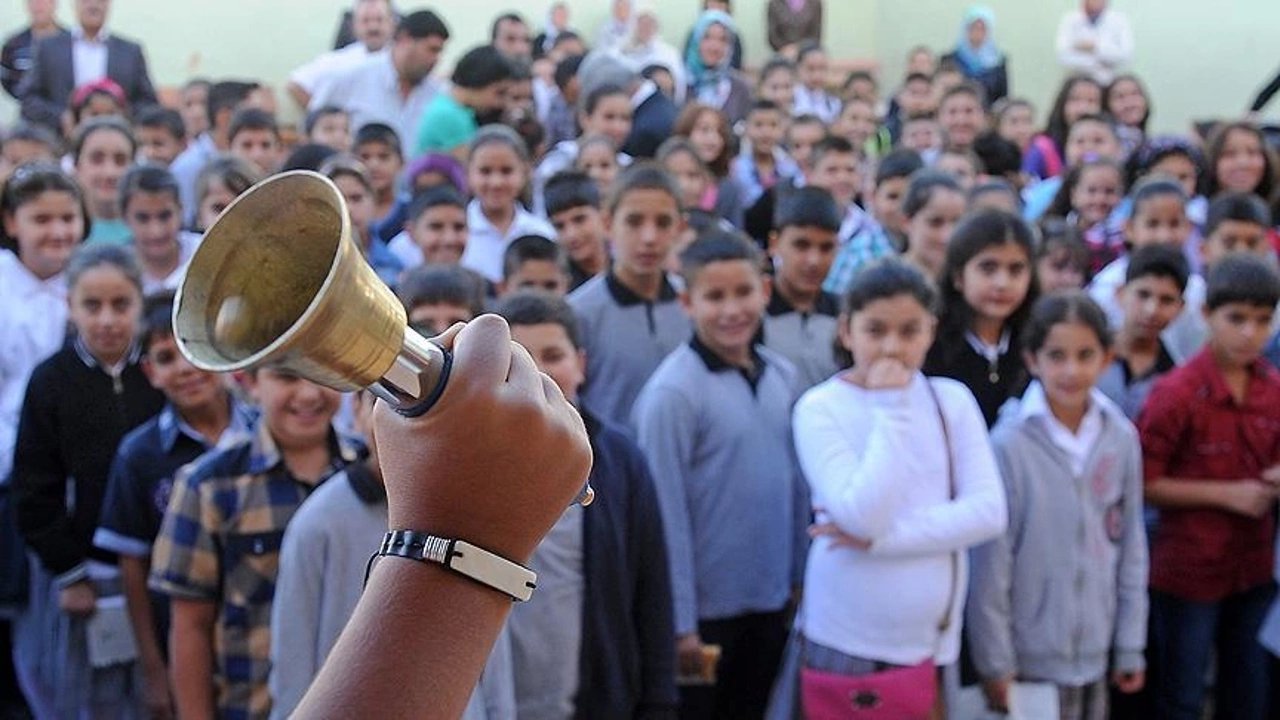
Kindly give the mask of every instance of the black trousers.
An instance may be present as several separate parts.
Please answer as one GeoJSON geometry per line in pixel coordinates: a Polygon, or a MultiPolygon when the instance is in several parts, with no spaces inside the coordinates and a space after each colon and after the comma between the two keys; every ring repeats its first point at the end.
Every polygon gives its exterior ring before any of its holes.
{"type": "Polygon", "coordinates": [[[771,689],[777,674],[789,631],[789,613],[785,609],[774,612],[750,614],[727,619],[699,622],[699,634],[704,644],[721,646],[722,652],[717,674],[717,684],[712,688],[682,688],[680,717],[684,720],[721,719],[730,720],[754,720],[763,717],[771,689]]]}

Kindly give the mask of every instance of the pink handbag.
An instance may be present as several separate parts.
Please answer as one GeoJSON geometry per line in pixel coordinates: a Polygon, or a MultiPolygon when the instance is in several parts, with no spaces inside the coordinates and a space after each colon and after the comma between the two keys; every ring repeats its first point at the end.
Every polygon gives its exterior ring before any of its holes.
{"type": "MultiPolygon", "coordinates": [[[[933,660],[929,659],[915,666],[896,668],[859,676],[854,676],[805,668],[801,668],[800,689],[801,703],[805,720],[931,720],[938,697],[938,674],[933,660]]],[[[955,499],[956,486],[949,431],[941,404],[931,383],[926,379],[926,383],[937,409],[948,451],[949,498],[955,499]]],[[[938,644],[950,627],[952,610],[957,599],[958,583],[958,555],[952,552],[952,578],[950,596],[944,613],[938,625],[938,644]]]]}

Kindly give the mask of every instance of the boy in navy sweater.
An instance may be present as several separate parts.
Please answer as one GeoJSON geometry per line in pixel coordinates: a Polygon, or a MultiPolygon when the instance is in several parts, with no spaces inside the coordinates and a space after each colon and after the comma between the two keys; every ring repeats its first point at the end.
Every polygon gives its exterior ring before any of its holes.
{"type": "Polygon", "coordinates": [[[753,342],[768,302],[769,290],[756,248],[738,235],[716,232],[694,242],[680,255],[685,285],[679,299],[695,325],[695,337],[672,352],[654,373],[637,399],[634,418],[640,444],[653,468],[670,557],[679,667],[683,676],[702,673],[703,643],[721,646],[717,684],[708,707],[693,708],[693,698],[686,694],[683,711],[691,717],[761,718],[785,642],[787,603],[801,577],[808,510],[793,453],[790,418],[798,383],[794,366],[780,355],[753,342]]]}

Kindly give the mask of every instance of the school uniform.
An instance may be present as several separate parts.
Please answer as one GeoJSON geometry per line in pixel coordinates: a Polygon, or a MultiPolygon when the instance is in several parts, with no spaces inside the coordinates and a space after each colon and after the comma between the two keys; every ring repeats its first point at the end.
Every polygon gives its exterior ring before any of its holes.
{"type": "Polygon", "coordinates": [[[74,713],[92,703],[127,706],[133,696],[131,661],[96,671],[89,666],[86,619],[72,617],[58,610],[57,598],[60,590],[78,582],[90,581],[101,598],[121,594],[114,553],[95,548],[91,541],[103,504],[109,466],[122,436],[160,411],[164,396],[152,387],[138,366],[139,352],[135,346],[116,367],[104,367],[78,338],[35,368],[27,389],[14,453],[13,486],[19,530],[31,554],[30,603],[17,622],[16,652],[24,687],[37,712],[74,713]]]}
{"type": "Polygon", "coordinates": [[[633,416],[639,444],[652,466],[665,532],[671,573],[676,636],[699,633],[704,643],[722,645],[722,654],[712,707],[719,717],[750,717],[761,713],[778,666],[787,633],[784,614],[791,591],[801,583],[809,507],[792,448],[790,410],[798,394],[795,368],[782,356],[758,345],[752,348],[752,370],[731,366],[695,337],[674,350],[656,370],[637,399],[633,416]]]}
{"type": "Polygon", "coordinates": [[[524,720],[611,717],[671,717],[677,707],[671,586],[663,528],[653,479],[639,447],[620,429],[597,419],[588,411],[581,412],[595,458],[589,479],[598,496],[588,513],[578,506],[570,507],[535,551],[529,566],[538,573],[538,591],[530,601],[515,606],[508,625],[512,640],[518,717],[524,720]]]}
{"type": "MultiPolygon", "coordinates": [[[[1201,312],[1207,292],[1205,280],[1200,275],[1190,275],[1183,293],[1184,307],[1179,314],[1161,334],[1161,339],[1174,359],[1179,363],[1197,354],[1207,341],[1208,329],[1201,312]]],[[[1123,323],[1124,317],[1116,295],[1117,289],[1124,285],[1130,258],[1126,254],[1109,264],[1093,278],[1087,289],[1090,296],[1107,314],[1113,328],[1119,328],[1123,323]]]]}
{"type": "Polygon", "coordinates": [[[1176,367],[1176,362],[1162,341],[1158,341],[1158,348],[1155,363],[1147,372],[1141,375],[1135,374],[1126,359],[1118,357],[1104,370],[1097,383],[1097,389],[1114,402],[1131,421],[1136,420],[1156,380],[1176,367]]]}
{"type": "Polygon", "coordinates": [[[774,165],[773,175],[769,177],[762,176],[749,147],[732,160],[730,170],[731,176],[740,187],[743,206],[749,210],[759,202],[765,193],[780,186],[784,187],[794,178],[800,174],[800,168],[782,148],[775,148],[772,157],[774,165]]]}
{"type": "Polygon", "coordinates": [[[156,277],[143,273],[142,280],[144,296],[164,292],[176,291],[184,278],[190,262],[204,237],[200,234],[183,231],[178,234],[179,256],[178,264],[173,271],[163,277],[156,277]]]}
{"type": "Polygon", "coordinates": [[[819,294],[811,311],[799,311],[775,288],[770,299],[762,325],[763,344],[786,358],[796,367],[801,389],[807,389],[831,377],[839,369],[835,357],[835,346],[838,329],[839,301],[835,295],[825,292],[819,294]]]}
{"type": "Polygon", "coordinates": [[[176,599],[216,603],[218,610],[213,678],[217,711],[221,718],[266,720],[271,708],[268,680],[270,665],[270,621],[285,528],[306,498],[324,482],[359,457],[356,445],[335,433],[330,437],[331,465],[318,480],[296,478],[289,469],[264,420],[253,435],[232,447],[206,455],[173,486],[171,499],[154,546],[150,588],[176,599]]]}
{"type": "Polygon", "coordinates": [[[923,370],[927,376],[952,378],[964,384],[974,394],[988,427],[994,426],[1001,406],[1011,398],[1020,396],[1028,384],[1028,375],[1020,353],[1020,348],[1007,327],[996,346],[989,346],[971,332],[966,331],[960,337],[939,335],[927,355],[923,370]]]}
{"type": "Polygon", "coordinates": [[[551,239],[557,237],[553,228],[546,220],[535,215],[517,203],[512,223],[505,233],[500,232],[485,216],[477,199],[473,199],[467,206],[468,240],[460,264],[464,267],[474,271],[495,284],[503,280],[503,259],[507,246],[516,239],[525,235],[537,235],[551,239]]]}
{"type": "Polygon", "coordinates": [[[976,669],[984,679],[1014,675],[1023,680],[1054,683],[1060,690],[1066,717],[1086,719],[1106,717],[1108,671],[1133,672],[1145,669],[1144,651],[1147,637],[1147,544],[1143,518],[1141,451],[1136,429],[1118,408],[1096,389],[1078,429],[1073,433],[1053,416],[1041,384],[1032,382],[1021,401],[1006,406],[991,438],[1007,497],[1009,522],[1006,532],[971,553],[973,575],[965,616],[965,630],[976,669]]]}
{"type": "Polygon", "coordinates": [[[205,132],[196,137],[174,160],[168,168],[178,183],[183,213],[184,227],[195,228],[198,210],[197,183],[199,175],[208,164],[220,154],[220,150],[209,133],[205,132]]]}
{"type": "MultiPolygon", "coordinates": [[[[1230,658],[1229,672],[1219,673],[1219,691],[1239,717],[1263,717],[1268,690],[1267,657],[1255,638],[1276,590],[1272,579],[1276,518],[1269,512],[1256,519],[1208,508],[1162,508],[1151,547],[1152,630],[1153,654],[1159,670],[1153,690],[1160,718],[1199,718],[1205,695],[1203,677],[1215,646],[1219,657],[1230,658]]],[[[1211,350],[1205,350],[1156,382],[1138,422],[1143,449],[1144,475],[1147,483],[1165,478],[1206,480],[1226,484],[1257,478],[1280,461],[1280,422],[1274,410],[1280,403],[1280,374],[1264,360],[1256,360],[1249,369],[1247,395],[1242,403],[1233,399],[1211,350]]]]}
{"type": "Polygon", "coordinates": [[[839,295],[843,295],[862,268],[880,259],[897,255],[898,251],[888,233],[871,215],[856,205],[851,205],[844,215],[838,235],[839,243],[837,253],[823,286],[824,291],[839,295]]]}
{"type": "Polygon", "coordinates": [[[794,117],[810,114],[816,116],[826,125],[830,126],[838,119],[842,108],[842,102],[822,89],[813,90],[801,84],[797,84],[794,91],[792,113],[794,117]]]}
{"type": "MultiPolygon", "coordinates": [[[[289,523],[282,542],[275,597],[271,610],[271,667],[269,679],[272,718],[287,718],[297,707],[348,623],[362,594],[369,558],[376,552],[388,528],[386,488],[372,476],[365,462],[354,462],[334,475],[307,498],[289,523]]],[[[460,719],[465,720],[506,720],[516,716],[508,634],[505,630],[498,638],[460,719]]]]}
{"type": "Polygon", "coordinates": [[[580,391],[580,401],[583,407],[605,421],[630,428],[633,402],[650,376],[668,354],[687,340],[692,327],[689,318],[678,302],[676,289],[670,278],[664,278],[656,299],[651,301],[641,297],[625,285],[611,271],[589,280],[568,296],[567,301],[574,310],[580,325],[581,346],[587,357],[586,381],[580,391]]]}

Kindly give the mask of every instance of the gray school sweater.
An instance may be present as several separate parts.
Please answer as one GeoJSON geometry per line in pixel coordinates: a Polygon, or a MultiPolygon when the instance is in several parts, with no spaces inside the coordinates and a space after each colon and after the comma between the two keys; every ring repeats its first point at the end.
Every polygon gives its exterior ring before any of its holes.
{"type": "Polygon", "coordinates": [[[670,280],[664,280],[657,302],[646,301],[625,286],[611,273],[591,279],[567,297],[580,323],[580,346],[586,352],[587,367],[585,384],[580,391],[580,400],[586,408],[602,419],[629,428],[633,403],[646,381],[666,356],[689,337],[692,331],[690,321],[678,302],[676,289],[670,280]]]}
{"type": "Polygon", "coordinates": [[[636,400],[634,422],[638,439],[652,469],[667,540],[677,635],[697,631],[698,622],[780,610],[802,579],[808,517],[807,488],[800,478],[791,438],[791,409],[798,396],[796,370],[783,356],[756,345],[757,374],[750,376],[713,355],[695,339],[678,347],[659,367],[636,400]]]}
{"type": "Polygon", "coordinates": [[[835,345],[838,328],[839,300],[834,294],[821,292],[812,312],[799,312],[774,288],[763,324],[763,339],[766,346],[783,355],[795,365],[803,388],[808,389],[828,379],[839,370],[835,356],[835,345]]]}
{"type": "Polygon", "coordinates": [[[1006,489],[1009,506],[1007,533],[972,550],[970,589],[964,628],[976,668],[983,679],[1015,674],[1020,678],[1077,687],[1103,678],[1109,667],[1130,672],[1144,667],[1148,606],[1148,559],[1143,517],[1141,451],[1136,430],[1115,404],[1093,393],[1103,412],[1103,428],[1080,478],[1073,475],[1067,455],[1051,439],[1041,417],[1024,417],[1016,400],[1005,406],[991,438],[1006,489]]]}

